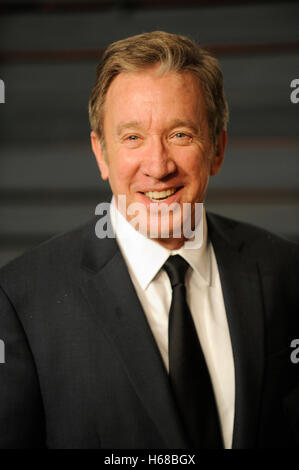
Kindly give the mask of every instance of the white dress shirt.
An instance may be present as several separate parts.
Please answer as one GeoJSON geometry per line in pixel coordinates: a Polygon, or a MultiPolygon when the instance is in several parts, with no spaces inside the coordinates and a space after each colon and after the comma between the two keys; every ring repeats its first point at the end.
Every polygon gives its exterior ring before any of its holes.
{"type": "Polygon", "coordinates": [[[146,237],[133,228],[117,209],[114,198],[112,198],[110,210],[112,224],[119,247],[127,265],[131,278],[167,370],[168,370],[168,319],[172,296],[172,290],[168,276],[162,267],[170,255],[179,254],[188,262],[191,267],[187,272],[185,281],[187,300],[210,374],[218,409],[225,448],[231,448],[234,418],[235,390],[234,364],[230,337],[218,268],[212,244],[208,239],[205,210],[196,230],[200,230],[203,223],[203,242],[200,248],[192,249],[181,248],[177,250],[170,251],[152,239],[146,237]]]}

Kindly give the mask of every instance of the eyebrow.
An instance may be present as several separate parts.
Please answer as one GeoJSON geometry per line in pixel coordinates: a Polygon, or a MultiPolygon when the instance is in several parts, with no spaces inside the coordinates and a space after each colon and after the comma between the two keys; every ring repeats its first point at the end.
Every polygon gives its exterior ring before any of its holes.
{"type": "MultiPolygon", "coordinates": [[[[198,134],[201,130],[195,124],[192,120],[188,120],[174,119],[168,124],[168,128],[171,129],[178,127],[187,127],[191,129],[194,133],[198,134]]],[[[123,131],[127,129],[131,129],[134,128],[138,129],[142,129],[143,126],[142,126],[141,122],[137,121],[131,121],[127,122],[121,122],[117,125],[116,132],[117,136],[120,136],[123,131]]]]}
{"type": "Polygon", "coordinates": [[[120,136],[123,131],[130,128],[142,128],[142,126],[140,122],[138,121],[131,121],[127,122],[122,122],[117,125],[116,132],[117,136],[120,136]]]}
{"type": "Polygon", "coordinates": [[[175,119],[169,123],[169,128],[183,127],[187,127],[191,129],[195,133],[199,133],[200,130],[198,125],[197,127],[196,124],[191,120],[187,120],[175,119]]]}

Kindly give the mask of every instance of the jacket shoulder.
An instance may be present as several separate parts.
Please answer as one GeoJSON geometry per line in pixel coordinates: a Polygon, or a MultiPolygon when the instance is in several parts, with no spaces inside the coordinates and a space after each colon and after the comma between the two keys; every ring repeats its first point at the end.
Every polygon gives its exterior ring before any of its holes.
{"type": "Polygon", "coordinates": [[[244,250],[253,257],[262,258],[280,259],[285,262],[288,260],[295,262],[299,265],[299,244],[267,230],[249,223],[239,221],[216,214],[212,213],[207,213],[207,218],[209,230],[212,236],[216,233],[221,235],[229,243],[239,248],[244,250]]]}
{"type": "Polygon", "coordinates": [[[19,256],[8,263],[0,269],[0,283],[4,289],[6,285],[13,285],[15,291],[18,282],[28,284],[30,280],[45,278],[51,276],[58,276],[63,272],[65,274],[74,272],[81,260],[79,255],[82,251],[82,245],[87,235],[91,233],[94,229],[95,223],[94,218],[86,223],[70,231],[55,236],[19,256]]]}

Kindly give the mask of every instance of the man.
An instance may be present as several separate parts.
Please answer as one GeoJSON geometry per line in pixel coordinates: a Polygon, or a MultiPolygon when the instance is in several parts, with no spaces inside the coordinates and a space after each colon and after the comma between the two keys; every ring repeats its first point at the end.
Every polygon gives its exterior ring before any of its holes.
{"type": "Polygon", "coordinates": [[[299,369],[290,359],[292,339],[299,337],[297,274],[298,270],[298,247],[261,229],[203,212],[198,218],[197,209],[204,201],[210,175],[217,174],[222,165],[227,138],[226,131],[228,112],[223,90],[222,75],[216,60],[190,40],[180,36],[157,31],[125,39],[109,46],[98,67],[96,81],[90,101],[91,142],[103,179],[108,179],[114,195],[107,223],[112,225],[114,236],[103,238],[103,225],[98,226],[98,218],[81,228],[53,239],[4,267],[0,273],[0,333],[5,344],[6,362],[1,364],[0,409],[0,447],[96,448],[214,448],[295,447],[299,442],[299,369]],[[188,247],[190,232],[200,243],[188,247]],[[136,208],[141,212],[136,226],[136,208]],[[162,227],[166,217],[169,230],[162,227]],[[184,206],[190,210],[185,217],[184,206]]]}

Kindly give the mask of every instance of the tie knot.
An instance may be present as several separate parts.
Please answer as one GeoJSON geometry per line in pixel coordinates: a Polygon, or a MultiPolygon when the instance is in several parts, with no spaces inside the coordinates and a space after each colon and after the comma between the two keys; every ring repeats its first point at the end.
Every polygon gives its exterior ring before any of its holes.
{"type": "Polygon", "coordinates": [[[179,255],[173,255],[175,256],[170,256],[163,266],[166,271],[168,275],[170,280],[171,286],[173,288],[180,284],[184,284],[185,275],[189,265],[187,261],[179,255]]]}

